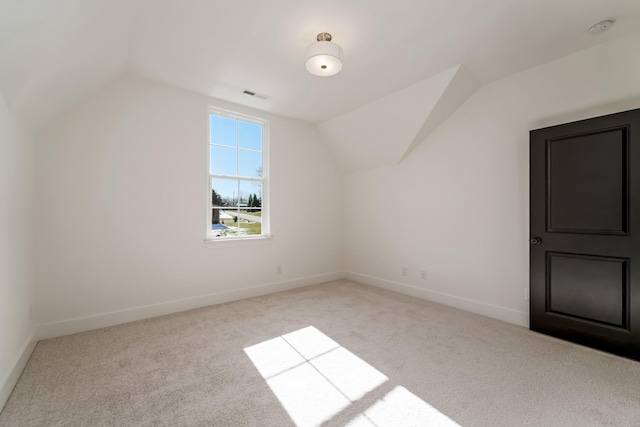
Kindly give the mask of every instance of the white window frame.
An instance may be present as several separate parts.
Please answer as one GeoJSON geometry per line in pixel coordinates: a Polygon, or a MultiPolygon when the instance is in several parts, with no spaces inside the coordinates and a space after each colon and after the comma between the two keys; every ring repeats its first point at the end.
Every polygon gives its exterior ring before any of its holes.
{"type": "Polygon", "coordinates": [[[207,154],[206,159],[207,181],[207,204],[205,244],[209,247],[232,246],[238,245],[269,243],[272,237],[270,227],[269,166],[269,121],[264,119],[213,107],[209,107],[207,114],[207,154]],[[211,174],[211,114],[255,124],[262,126],[262,177],[249,179],[243,177],[211,174]],[[213,237],[211,229],[212,201],[212,178],[232,178],[262,183],[261,219],[261,235],[249,235],[213,237]]]}

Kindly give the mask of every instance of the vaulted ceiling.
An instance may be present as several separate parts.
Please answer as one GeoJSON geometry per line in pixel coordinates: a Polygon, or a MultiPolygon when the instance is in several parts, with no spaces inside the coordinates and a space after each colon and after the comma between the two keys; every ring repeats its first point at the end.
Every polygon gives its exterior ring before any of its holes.
{"type": "MultiPolygon", "coordinates": [[[[480,85],[609,40],[640,30],[640,0],[373,0],[277,0],[0,0],[0,88],[9,107],[29,125],[37,127],[125,71],[135,73],[187,90],[314,123],[323,123],[325,131],[331,133],[333,120],[410,87],[446,74],[450,70],[462,70],[480,85]],[[344,51],[344,68],[337,76],[323,78],[310,75],[304,68],[304,50],[320,32],[329,32],[344,51]],[[607,32],[595,37],[586,30],[596,21],[612,17],[616,24],[607,32]],[[266,100],[242,94],[244,88],[269,96],[266,100]]],[[[414,127],[423,133],[440,120],[439,116],[427,123],[434,106],[414,127]]],[[[443,87],[436,101],[447,91],[456,99],[469,90],[443,87]]],[[[415,134],[393,156],[401,158],[414,143],[415,134]]],[[[448,84],[458,81],[467,86],[470,80],[451,77],[448,84]]]]}

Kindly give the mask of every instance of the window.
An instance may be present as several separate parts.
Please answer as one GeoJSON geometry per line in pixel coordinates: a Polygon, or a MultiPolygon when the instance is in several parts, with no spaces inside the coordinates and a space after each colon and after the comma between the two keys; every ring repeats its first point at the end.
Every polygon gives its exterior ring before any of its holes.
{"type": "Polygon", "coordinates": [[[267,153],[268,129],[267,122],[253,118],[216,110],[210,112],[209,119],[210,130],[209,147],[209,200],[207,236],[209,240],[238,239],[264,236],[268,236],[267,163],[267,153]]]}

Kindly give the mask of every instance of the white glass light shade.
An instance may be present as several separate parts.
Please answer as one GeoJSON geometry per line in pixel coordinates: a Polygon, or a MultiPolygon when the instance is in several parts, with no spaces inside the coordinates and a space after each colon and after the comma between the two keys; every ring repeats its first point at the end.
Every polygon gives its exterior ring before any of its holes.
{"type": "Polygon", "coordinates": [[[339,72],[342,68],[342,48],[338,45],[329,41],[318,41],[308,46],[305,52],[306,61],[305,64],[307,70],[314,75],[323,76],[330,76],[339,72]]]}

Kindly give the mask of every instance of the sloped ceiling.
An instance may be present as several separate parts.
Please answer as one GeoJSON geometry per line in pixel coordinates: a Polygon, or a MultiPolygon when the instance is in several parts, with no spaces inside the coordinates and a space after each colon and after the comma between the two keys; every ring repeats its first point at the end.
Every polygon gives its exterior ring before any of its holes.
{"type": "Polygon", "coordinates": [[[68,108],[84,96],[122,73],[127,62],[134,14],[134,4],[127,0],[39,0],[0,0],[0,86],[9,107],[29,124],[36,126],[46,121],[53,115],[68,108]]]}
{"type": "Polygon", "coordinates": [[[330,120],[320,123],[318,127],[326,143],[340,164],[342,169],[349,172],[396,164],[403,158],[472,94],[481,86],[480,81],[462,65],[458,65],[437,75],[330,120]]]}
{"type": "MultiPolygon", "coordinates": [[[[38,127],[107,82],[128,71],[181,88],[309,122],[324,123],[411,86],[445,74],[460,64],[482,84],[621,36],[640,31],[640,0],[432,0],[428,1],[402,0],[279,0],[275,2],[245,0],[0,0],[0,90],[12,111],[32,127],[38,127]],[[343,72],[327,79],[307,74],[303,64],[304,49],[321,32],[330,32],[345,51],[343,72]],[[594,37],[585,30],[590,24],[605,18],[617,19],[610,31],[594,37]],[[241,94],[244,88],[267,95],[266,101],[241,94]]],[[[436,107],[420,106],[419,111],[432,111],[431,115],[411,120],[414,126],[419,123],[418,137],[438,123],[456,97],[447,93],[436,107]]],[[[413,145],[413,140],[393,149],[395,157],[404,155],[413,145]]],[[[456,92],[461,85],[455,82],[447,89],[456,92]]]]}

